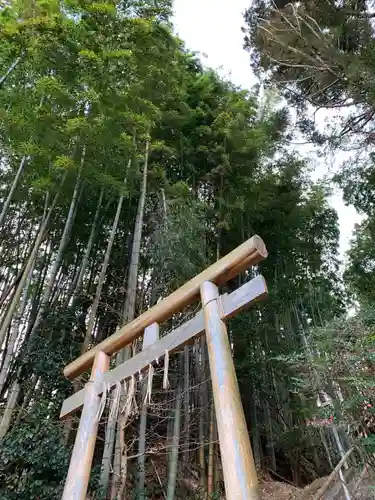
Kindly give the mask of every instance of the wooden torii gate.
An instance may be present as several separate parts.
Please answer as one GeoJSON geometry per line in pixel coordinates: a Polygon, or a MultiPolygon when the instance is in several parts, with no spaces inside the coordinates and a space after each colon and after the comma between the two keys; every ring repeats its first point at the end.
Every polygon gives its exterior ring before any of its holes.
{"type": "Polygon", "coordinates": [[[90,380],[85,387],[68,398],[63,402],[60,419],[66,418],[79,408],[83,407],[63,494],[62,500],[85,500],[90,474],[98,427],[98,415],[103,391],[132,376],[164,355],[166,351],[171,352],[188,343],[205,331],[206,337],[215,409],[227,500],[259,500],[257,477],[247,428],[239,391],[230,345],[224,320],[233,316],[251,304],[267,296],[267,286],[262,276],[258,276],[231,293],[219,295],[218,287],[267,257],[267,249],[259,236],[254,236],[241,245],[131,322],[66,366],[63,374],[69,379],[73,379],[92,367],[90,380]],[[160,339],[155,334],[153,343],[147,342],[142,351],[109,372],[110,357],[146,332],[157,331],[159,324],[200,297],[203,308],[194,317],[160,339]]]}

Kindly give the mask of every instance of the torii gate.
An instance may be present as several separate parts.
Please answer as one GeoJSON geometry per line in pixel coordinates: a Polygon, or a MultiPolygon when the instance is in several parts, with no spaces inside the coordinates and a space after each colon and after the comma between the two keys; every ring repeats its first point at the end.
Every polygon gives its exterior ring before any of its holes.
{"type": "Polygon", "coordinates": [[[92,367],[90,380],[83,389],[66,399],[63,403],[60,418],[64,419],[78,409],[83,407],[63,494],[62,500],[85,500],[90,474],[98,427],[98,412],[104,387],[111,387],[135,374],[164,355],[166,349],[170,352],[188,343],[205,331],[208,350],[209,362],[225,486],[227,500],[259,500],[257,476],[226,327],[224,321],[267,295],[267,287],[263,277],[259,276],[245,284],[232,293],[219,295],[218,287],[267,257],[267,250],[261,238],[255,235],[134,320],[66,366],[63,374],[70,380],[92,367]],[[158,325],[200,297],[203,308],[193,318],[161,338],[157,338],[158,325]],[[140,336],[148,332],[148,340],[142,351],[109,372],[110,355],[114,354],[140,336]],[[148,344],[151,336],[153,343],[148,344]]]}

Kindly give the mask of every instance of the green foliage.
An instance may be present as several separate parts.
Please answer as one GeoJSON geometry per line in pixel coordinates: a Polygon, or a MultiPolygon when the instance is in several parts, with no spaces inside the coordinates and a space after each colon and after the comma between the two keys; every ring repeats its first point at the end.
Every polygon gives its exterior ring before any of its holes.
{"type": "Polygon", "coordinates": [[[153,293],[157,296],[163,296],[176,289],[206,266],[209,262],[208,249],[205,245],[206,233],[206,224],[205,219],[206,209],[204,205],[187,198],[186,187],[181,181],[178,186],[173,186],[174,199],[169,202],[166,208],[167,212],[163,215],[164,207],[160,202],[158,209],[154,232],[152,236],[153,240],[151,260],[155,273],[153,277],[154,287],[153,293]],[[184,255],[183,259],[178,258],[177,255],[184,255]]]}
{"type": "MultiPolygon", "coordinates": [[[[61,495],[71,452],[71,448],[63,445],[63,426],[58,420],[59,409],[62,402],[69,389],[69,384],[59,376],[62,365],[69,355],[69,351],[61,345],[61,340],[56,336],[54,341],[47,342],[44,338],[36,338],[34,342],[29,344],[23,360],[22,369],[24,381],[22,385],[24,391],[31,394],[30,408],[26,411],[21,408],[19,415],[20,422],[18,426],[13,427],[2,443],[0,454],[0,497],[6,499],[45,499],[61,495]],[[27,374],[29,370],[33,371],[34,377],[29,378],[27,374]],[[35,387],[35,376],[39,382],[35,387]]],[[[63,333],[64,317],[60,311],[57,324],[51,317],[49,321],[49,328],[57,328],[63,333]]]]}
{"type": "Polygon", "coordinates": [[[55,169],[60,170],[67,170],[71,169],[75,167],[75,163],[74,161],[71,157],[67,156],[57,156],[55,160],[53,166],[55,169]]]}
{"type": "Polygon", "coordinates": [[[61,425],[51,420],[48,408],[49,400],[39,401],[33,413],[26,418],[2,443],[0,454],[1,463],[0,474],[1,483],[0,496],[5,500],[18,499],[22,500],[41,499],[47,499],[52,497],[61,496],[70,455],[70,449],[63,446],[61,442],[62,438],[61,425]]]}
{"type": "Polygon", "coordinates": [[[375,265],[373,220],[368,220],[357,226],[355,230],[354,235],[349,253],[349,260],[347,269],[345,275],[346,280],[362,303],[373,304],[375,299],[374,290],[374,273],[375,265]]]}
{"type": "Polygon", "coordinates": [[[315,128],[314,124],[306,115],[309,104],[321,108],[346,110],[339,122],[339,131],[332,128],[326,132],[334,145],[341,146],[344,135],[364,132],[366,140],[372,142],[371,133],[373,121],[374,99],[374,47],[375,39],[372,27],[372,17],[371,2],[354,2],[347,0],[340,2],[328,2],[314,1],[298,3],[294,2],[277,4],[268,0],[256,0],[246,12],[245,21],[247,25],[245,43],[251,55],[252,65],[256,72],[264,75],[271,84],[277,84],[289,101],[300,109],[299,124],[304,133],[320,144],[324,138],[315,128]]]}

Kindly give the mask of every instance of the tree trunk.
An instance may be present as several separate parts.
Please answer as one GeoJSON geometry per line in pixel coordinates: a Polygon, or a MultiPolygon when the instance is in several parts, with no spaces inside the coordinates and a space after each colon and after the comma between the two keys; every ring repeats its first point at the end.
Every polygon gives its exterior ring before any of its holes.
{"type": "MultiPolygon", "coordinates": [[[[148,375],[144,380],[141,393],[141,411],[139,429],[138,467],[138,488],[137,495],[139,500],[143,500],[146,498],[145,489],[145,463],[146,441],[147,419],[147,401],[145,401],[146,394],[148,383],[148,375]]],[[[156,295],[152,290],[151,297],[151,306],[156,303],[156,295]]],[[[159,337],[159,330],[157,333],[157,337],[159,337]]],[[[152,390],[152,380],[151,382],[151,392],[152,390]]],[[[157,287],[153,286],[153,290],[157,287]]]]}
{"type": "Polygon", "coordinates": [[[173,392],[168,388],[165,392],[165,402],[167,427],[166,430],[166,457],[167,461],[170,461],[171,450],[172,448],[173,428],[174,422],[173,423],[172,413],[173,407],[172,409],[173,399],[173,392]]]}
{"type": "Polygon", "coordinates": [[[4,363],[1,369],[0,376],[0,394],[2,394],[9,368],[14,352],[16,343],[20,333],[20,328],[22,319],[26,308],[27,302],[28,293],[34,267],[35,261],[34,261],[29,274],[23,293],[20,306],[18,311],[15,317],[14,324],[12,325],[10,337],[5,356],[4,363]]]}
{"type": "MultiPolygon", "coordinates": [[[[133,320],[135,315],[135,310],[137,290],[138,274],[140,251],[142,235],[143,225],[144,210],[147,188],[148,159],[149,153],[149,141],[147,141],[146,145],[144,166],[140,197],[138,203],[137,213],[135,223],[131,257],[130,263],[126,297],[124,305],[123,316],[124,323],[127,323],[133,320]]],[[[117,364],[122,363],[124,358],[124,351],[119,351],[117,358],[117,364]]]]}
{"type": "Polygon", "coordinates": [[[80,186],[81,174],[83,166],[85,154],[85,150],[83,150],[79,169],[70,205],[66,221],[55,260],[52,266],[51,272],[46,285],[44,289],[43,294],[35,321],[30,333],[30,340],[34,337],[42,321],[44,312],[49,302],[55,280],[62,261],[64,252],[69,240],[71,231],[73,225],[76,206],[80,186]]]}
{"type": "Polygon", "coordinates": [[[65,180],[66,176],[65,174],[60,184],[60,188],[56,194],[52,204],[45,217],[43,217],[40,227],[31,252],[28,258],[21,278],[16,289],[13,297],[0,328],[0,345],[2,345],[4,341],[6,333],[10,324],[14,313],[18,304],[27,279],[33,266],[41,244],[45,236],[45,232],[47,228],[52,213],[55,206],[65,180]]]}
{"type": "Polygon", "coordinates": [[[23,399],[23,401],[14,424],[14,427],[17,427],[21,421],[23,416],[26,412],[26,410],[35,392],[38,382],[38,378],[36,374],[33,374],[30,381],[28,390],[23,399]]]}
{"type": "MultiPolygon", "coordinates": [[[[2,292],[0,298],[0,308],[3,308],[9,296],[19,282],[19,281],[22,276],[24,269],[24,267],[22,267],[18,274],[15,278],[12,283],[10,283],[12,274],[12,270],[10,266],[8,266],[7,271],[7,275],[1,284],[1,288],[2,292]]],[[[0,313],[3,314],[3,311],[0,313]]]]}
{"type": "MultiPolygon", "coordinates": [[[[0,228],[1,228],[8,210],[11,200],[18,183],[20,177],[27,162],[26,155],[21,160],[17,171],[6,200],[0,214],[0,228]]],[[[0,87],[15,68],[21,60],[23,56],[19,56],[10,67],[3,77],[0,78],[0,87]]],[[[41,108],[44,100],[44,94],[42,96],[39,103],[38,108],[41,108]]]]}
{"type": "Polygon", "coordinates": [[[147,379],[148,378],[144,379],[143,387],[141,392],[142,402],[139,429],[138,466],[138,477],[137,496],[138,500],[145,500],[145,462],[146,440],[147,416],[147,403],[143,401],[146,393],[147,383],[147,379]]]}
{"type": "Polygon", "coordinates": [[[221,457],[219,452],[219,448],[218,435],[216,417],[215,420],[215,438],[216,440],[214,448],[214,491],[216,491],[219,495],[220,489],[220,484],[223,479],[222,466],[221,461],[221,457]]]}
{"type": "Polygon", "coordinates": [[[202,490],[205,490],[206,484],[205,448],[205,424],[204,420],[205,410],[205,401],[204,392],[206,384],[205,383],[205,371],[204,369],[206,360],[205,353],[205,341],[203,336],[197,341],[196,361],[198,372],[199,394],[199,403],[198,407],[199,415],[199,456],[200,478],[200,483],[202,490]]]}
{"type": "Polygon", "coordinates": [[[20,385],[16,380],[12,386],[10,390],[10,395],[9,395],[6,407],[4,411],[2,419],[0,423],[0,440],[4,438],[6,435],[10,426],[12,419],[13,412],[16,405],[20,390],[20,385]]]}
{"type": "Polygon", "coordinates": [[[16,68],[23,58],[24,57],[24,53],[23,53],[15,59],[4,74],[0,77],[0,87],[5,83],[7,79],[16,68]]]}
{"type": "Polygon", "coordinates": [[[2,210],[0,214],[0,228],[1,228],[8,210],[11,200],[18,183],[20,177],[26,164],[27,160],[25,155],[21,160],[17,171],[13,181],[6,200],[3,206],[2,210]]]}
{"type": "MultiPolygon", "coordinates": [[[[119,421],[116,427],[116,422],[114,422],[114,429],[117,431],[113,433],[114,440],[116,444],[114,454],[113,471],[111,489],[110,500],[116,500],[118,497],[118,493],[120,485],[121,479],[121,449],[120,432],[120,428],[121,422],[119,421]]],[[[109,446],[113,449],[114,443],[108,442],[109,446]]],[[[108,433],[108,438],[113,435],[108,433]]],[[[106,444],[107,442],[107,434],[106,436],[106,444]]],[[[110,460],[108,461],[109,465],[110,465],[110,460]]],[[[103,468],[103,461],[102,466],[103,468]]],[[[104,456],[103,459],[104,462],[104,456]]]]}
{"type": "Polygon", "coordinates": [[[169,464],[168,481],[167,500],[175,500],[175,493],[177,476],[178,466],[178,455],[179,449],[180,429],[181,405],[181,388],[179,384],[176,391],[176,402],[174,420],[173,435],[171,452],[169,464]]]}
{"type": "Polygon", "coordinates": [[[207,496],[209,500],[214,492],[213,486],[214,482],[214,458],[215,436],[215,417],[214,402],[212,401],[210,412],[209,438],[208,462],[207,477],[207,496]]]}
{"type": "Polygon", "coordinates": [[[189,436],[190,428],[190,392],[190,381],[189,350],[189,346],[184,346],[184,393],[183,397],[184,405],[184,430],[183,461],[185,466],[187,465],[189,458],[189,450],[190,434],[189,436]]]}
{"type": "MultiPolygon", "coordinates": [[[[265,412],[267,423],[268,434],[267,439],[267,446],[271,469],[275,471],[276,473],[276,460],[274,447],[273,426],[271,416],[269,401],[266,399],[265,404],[265,412]]],[[[266,394],[266,398],[269,397],[266,394]]]]}
{"type": "Polygon", "coordinates": [[[102,289],[105,279],[111,253],[120,217],[124,198],[123,193],[119,198],[115,217],[108,242],[107,247],[102,266],[99,277],[98,283],[96,289],[96,294],[92,306],[87,329],[82,348],[82,352],[86,351],[88,347],[94,327],[97,312],[100,300],[102,289]]]}
{"type": "Polygon", "coordinates": [[[100,477],[99,482],[100,486],[103,491],[106,496],[107,494],[109,483],[109,476],[111,468],[113,451],[114,442],[115,442],[116,433],[117,411],[116,414],[112,416],[108,420],[105,432],[105,440],[102,460],[100,477]]]}
{"type": "Polygon", "coordinates": [[[74,287],[74,290],[72,298],[72,302],[74,303],[81,289],[86,270],[88,265],[89,257],[91,253],[94,241],[96,231],[102,203],[104,192],[103,187],[100,192],[99,199],[94,218],[89,238],[82,261],[76,283],[74,287]]]}
{"type": "MultiPolygon", "coordinates": [[[[111,462],[114,446],[115,448],[114,453],[113,468],[112,481],[110,499],[113,500],[117,498],[117,494],[119,490],[121,478],[121,472],[122,446],[120,436],[120,428],[121,422],[116,420],[116,417],[112,417],[108,422],[106,430],[104,450],[101,468],[100,483],[106,492],[108,488],[109,478],[109,473],[112,468],[111,466],[111,462]]],[[[125,361],[131,358],[131,347],[127,346],[125,349],[125,361]]]]}
{"type": "MultiPolygon", "coordinates": [[[[143,224],[144,210],[147,188],[148,159],[149,153],[149,140],[146,144],[144,167],[140,195],[135,222],[134,233],[130,263],[129,272],[127,283],[127,290],[122,315],[122,324],[128,323],[134,319],[137,290],[138,273],[140,252],[143,224]]],[[[113,481],[111,491],[111,499],[115,499],[118,489],[118,484],[121,474],[121,460],[127,457],[122,458],[121,450],[120,429],[117,425],[115,456],[113,470],[113,481]]],[[[118,352],[116,356],[116,365],[123,363],[128,355],[130,358],[130,345],[118,352]]],[[[108,443],[108,448],[114,447],[112,443],[108,443]]]]}
{"type": "Polygon", "coordinates": [[[253,447],[254,459],[257,470],[260,470],[261,466],[261,455],[259,439],[258,421],[257,414],[257,390],[253,387],[252,395],[251,412],[251,423],[252,443],[253,447]]]}
{"type": "Polygon", "coordinates": [[[161,190],[162,197],[163,209],[163,215],[164,223],[166,226],[167,222],[167,203],[165,193],[165,191],[163,187],[161,190]]]}

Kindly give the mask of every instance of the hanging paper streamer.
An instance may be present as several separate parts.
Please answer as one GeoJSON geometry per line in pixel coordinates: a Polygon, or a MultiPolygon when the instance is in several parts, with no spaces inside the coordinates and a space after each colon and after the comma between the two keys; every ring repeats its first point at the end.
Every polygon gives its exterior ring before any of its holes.
{"type": "Polygon", "coordinates": [[[116,381],[116,386],[113,392],[113,397],[112,402],[109,413],[108,420],[110,421],[117,420],[120,403],[121,392],[122,388],[120,381],[116,381]]]}
{"type": "Polygon", "coordinates": [[[144,400],[144,404],[150,404],[151,402],[152,385],[154,372],[154,369],[151,363],[149,366],[147,385],[147,388],[144,400]]]}
{"type": "Polygon", "coordinates": [[[125,403],[122,412],[124,415],[124,421],[126,422],[132,413],[133,401],[133,399],[135,403],[135,378],[133,374],[130,380],[128,390],[127,387],[126,382],[124,382],[125,396],[125,403]]]}
{"type": "Polygon", "coordinates": [[[169,354],[168,350],[165,351],[164,368],[163,387],[164,390],[168,389],[170,386],[168,378],[169,362],[169,354]]]}

